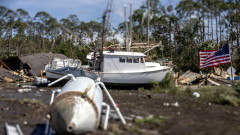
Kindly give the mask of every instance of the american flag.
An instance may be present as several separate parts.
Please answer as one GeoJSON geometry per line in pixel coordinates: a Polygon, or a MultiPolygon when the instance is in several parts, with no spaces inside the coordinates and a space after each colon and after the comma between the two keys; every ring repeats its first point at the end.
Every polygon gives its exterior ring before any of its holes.
{"type": "Polygon", "coordinates": [[[231,63],[231,58],[229,48],[229,46],[227,42],[223,47],[218,50],[201,51],[199,52],[200,56],[200,69],[208,68],[218,66],[220,64],[226,64],[231,63]]]}

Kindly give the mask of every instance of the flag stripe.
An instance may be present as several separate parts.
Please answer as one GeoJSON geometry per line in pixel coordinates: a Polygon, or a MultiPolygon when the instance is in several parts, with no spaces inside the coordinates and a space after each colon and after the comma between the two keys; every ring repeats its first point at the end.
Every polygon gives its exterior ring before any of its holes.
{"type": "Polygon", "coordinates": [[[213,57],[206,59],[201,59],[200,57],[200,63],[204,63],[202,62],[206,63],[220,59],[224,59],[229,58],[229,55],[224,55],[222,56],[213,57]]]}
{"type": "Polygon", "coordinates": [[[206,64],[204,63],[205,64],[200,64],[201,66],[208,65],[214,63],[227,62],[231,61],[231,59],[222,59],[224,60],[219,60],[210,62],[206,64]]]}
{"type": "Polygon", "coordinates": [[[200,69],[213,67],[220,65],[221,64],[228,64],[232,62],[230,61],[226,62],[221,62],[217,63],[209,64],[205,66],[201,66],[203,67],[200,69]]]}
{"type": "Polygon", "coordinates": [[[220,64],[226,64],[231,63],[231,59],[230,54],[228,43],[226,43],[223,47],[218,50],[201,51],[199,51],[200,59],[200,69],[214,67],[219,65],[220,64]]]}

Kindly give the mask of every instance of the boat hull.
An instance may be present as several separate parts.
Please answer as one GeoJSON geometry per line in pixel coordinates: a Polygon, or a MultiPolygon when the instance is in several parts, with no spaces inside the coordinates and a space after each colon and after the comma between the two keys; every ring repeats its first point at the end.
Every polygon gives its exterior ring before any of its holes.
{"type": "MultiPolygon", "coordinates": [[[[137,72],[133,72],[125,73],[127,72],[120,73],[122,72],[109,73],[105,72],[101,72],[85,71],[85,76],[94,80],[96,80],[99,76],[102,78],[102,82],[103,82],[107,85],[137,85],[150,84],[154,82],[161,82],[164,78],[169,71],[170,73],[171,68],[166,68],[164,69],[160,69],[148,71],[137,72]]],[[[46,74],[49,80],[55,80],[62,77],[67,74],[63,74],[51,72],[49,72],[47,70],[46,74]]],[[[76,75],[74,74],[73,74],[74,76],[76,75]]]]}
{"type": "MultiPolygon", "coordinates": [[[[103,82],[107,85],[137,85],[150,84],[154,82],[161,82],[164,78],[169,71],[170,73],[171,68],[167,68],[165,69],[156,70],[139,72],[119,73],[109,73],[103,72],[105,73],[99,73],[102,78],[102,82],[103,82]]],[[[97,79],[96,72],[85,72],[87,78],[88,77],[93,79],[97,79]]]]}

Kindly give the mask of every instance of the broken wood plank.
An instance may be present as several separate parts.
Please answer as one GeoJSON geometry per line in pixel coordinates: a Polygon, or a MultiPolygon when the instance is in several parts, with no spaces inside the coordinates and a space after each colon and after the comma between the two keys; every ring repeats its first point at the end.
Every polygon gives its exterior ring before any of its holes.
{"type": "Polygon", "coordinates": [[[220,86],[220,84],[208,78],[207,81],[208,81],[218,86],[220,86]]]}

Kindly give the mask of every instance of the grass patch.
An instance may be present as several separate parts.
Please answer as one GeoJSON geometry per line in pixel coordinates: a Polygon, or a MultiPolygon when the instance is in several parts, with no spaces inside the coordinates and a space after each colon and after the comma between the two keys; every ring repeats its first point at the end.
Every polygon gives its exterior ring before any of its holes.
{"type": "Polygon", "coordinates": [[[133,126],[128,127],[127,130],[131,132],[140,133],[142,133],[142,129],[141,129],[137,127],[132,125],[133,126]]]}
{"type": "MultiPolygon", "coordinates": [[[[153,87],[149,90],[147,91],[162,93],[166,93],[174,95],[189,97],[193,96],[193,92],[197,92],[201,95],[200,96],[198,99],[202,102],[209,102],[217,104],[224,105],[240,106],[240,82],[237,83],[232,87],[222,85],[220,86],[208,86],[201,88],[192,90],[190,86],[185,89],[184,90],[176,87],[175,84],[175,79],[172,74],[173,73],[168,73],[162,82],[153,82],[153,87]]],[[[139,88],[139,90],[144,90],[144,88],[139,88]]]]}
{"type": "Polygon", "coordinates": [[[150,115],[144,118],[138,119],[136,119],[135,122],[140,123],[149,123],[156,124],[161,123],[167,120],[167,117],[162,116],[158,116],[150,115]]]}
{"type": "Polygon", "coordinates": [[[43,104],[42,101],[35,99],[31,99],[25,98],[21,101],[24,103],[35,104],[43,104]]]}
{"type": "Polygon", "coordinates": [[[210,102],[223,105],[227,104],[229,105],[238,106],[240,105],[240,101],[239,94],[235,88],[234,87],[222,86],[216,86],[212,87],[207,87],[196,90],[195,91],[201,94],[200,99],[201,101],[210,102]]]}
{"type": "Polygon", "coordinates": [[[109,126],[109,130],[111,133],[111,135],[122,135],[122,133],[123,133],[121,129],[120,129],[118,124],[112,124],[110,125],[109,126]]]}

